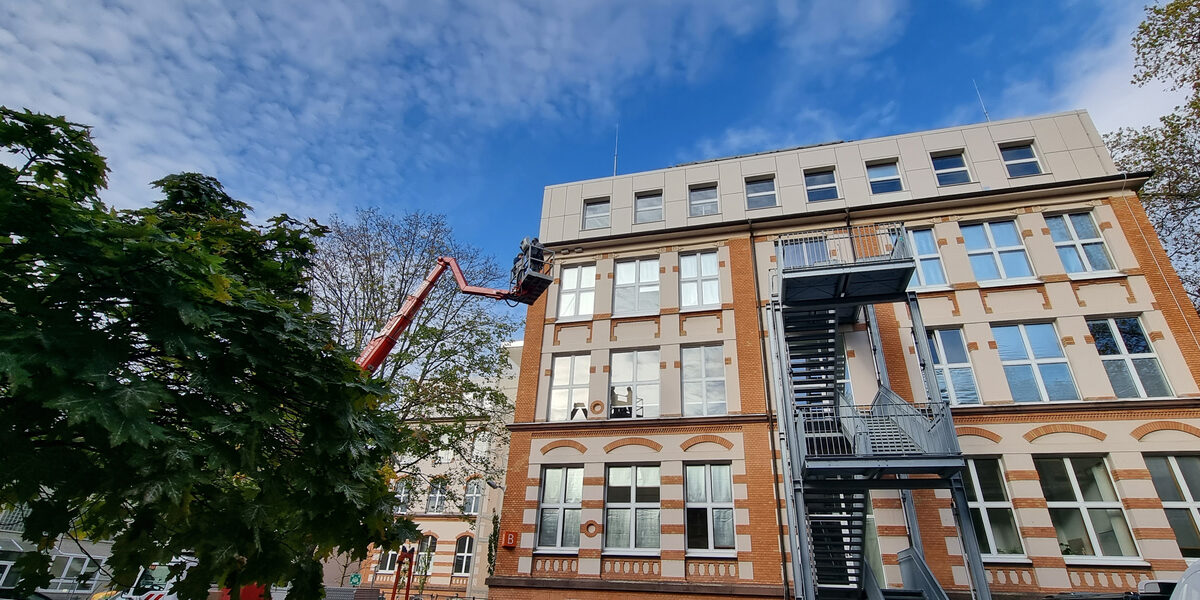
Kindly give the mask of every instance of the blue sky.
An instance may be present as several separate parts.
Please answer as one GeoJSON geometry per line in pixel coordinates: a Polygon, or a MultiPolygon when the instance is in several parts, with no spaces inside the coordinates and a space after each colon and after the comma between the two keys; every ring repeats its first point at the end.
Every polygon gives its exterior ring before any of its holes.
{"type": "Polygon", "coordinates": [[[156,198],[146,183],[172,171],[195,170],[217,176],[234,196],[255,205],[260,221],[279,212],[322,220],[364,206],[445,212],[462,238],[504,257],[523,235],[536,233],[544,185],[611,174],[614,126],[620,122],[620,172],[644,171],[688,161],[825,141],[858,139],[984,120],[971,79],[977,82],[993,119],[1079,108],[1088,108],[1101,131],[1147,124],[1176,104],[1178,93],[1129,85],[1133,61],[1128,39],[1143,15],[1138,2],[933,1],[706,2],[561,0],[554,2],[336,2],[183,0],[177,2],[41,0],[0,4],[0,104],[61,114],[90,125],[113,170],[105,200],[121,207],[145,206],[156,198]]]}

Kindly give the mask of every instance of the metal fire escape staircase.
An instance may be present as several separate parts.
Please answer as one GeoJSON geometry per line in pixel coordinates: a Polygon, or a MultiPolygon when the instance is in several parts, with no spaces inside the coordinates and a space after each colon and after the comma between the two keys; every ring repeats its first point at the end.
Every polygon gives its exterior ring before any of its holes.
{"type": "MultiPolygon", "coordinates": [[[[924,330],[915,298],[905,292],[915,266],[902,224],[882,223],[805,232],[780,238],[776,250],[779,265],[774,281],[771,330],[777,374],[775,386],[786,453],[785,468],[792,488],[788,498],[792,560],[793,597],[802,600],[916,598],[944,600],[947,596],[924,561],[909,489],[937,487],[950,488],[975,595],[980,600],[991,600],[973,529],[970,525],[960,473],[965,465],[957,441],[950,412],[929,372],[924,396],[911,403],[890,390],[872,305],[885,302],[907,301],[916,331],[924,330]],[[904,588],[883,588],[867,563],[867,511],[871,489],[902,489],[912,547],[899,553],[904,588]],[[846,365],[838,331],[841,324],[866,322],[871,332],[880,389],[870,405],[858,404],[843,389],[846,365]]],[[[917,335],[917,345],[924,369],[932,364],[924,336],[917,335]]]]}

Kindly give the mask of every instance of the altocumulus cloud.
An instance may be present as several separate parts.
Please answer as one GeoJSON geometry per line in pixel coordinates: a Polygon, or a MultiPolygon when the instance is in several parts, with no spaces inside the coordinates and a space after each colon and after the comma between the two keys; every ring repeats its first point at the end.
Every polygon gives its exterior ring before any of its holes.
{"type": "MultiPolygon", "coordinates": [[[[41,0],[0,5],[0,104],[62,114],[91,126],[113,169],[106,200],[120,206],[140,206],[154,199],[147,182],[171,172],[194,169],[218,176],[234,194],[260,207],[260,214],[324,215],[353,205],[405,200],[398,191],[405,178],[432,164],[455,160],[481,135],[513,123],[607,115],[637,80],[683,81],[702,76],[714,39],[763,31],[796,31],[808,20],[829,19],[832,3],[816,3],[814,9],[794,10],[787,6],[659,1],[473,2],[393,1],[342,6],[327,2],[188,0],[178,2],[41,0]]],[[[887,3],[868,1],[836,4],[843,23],[887,3]]],[[[864,29],[861,18],[855,31],[864,49],[875,45],[888,20],[864,29]]],[[[814,51],[810,41],[780,39],[780,45],[801,57],[814,51]]]]}

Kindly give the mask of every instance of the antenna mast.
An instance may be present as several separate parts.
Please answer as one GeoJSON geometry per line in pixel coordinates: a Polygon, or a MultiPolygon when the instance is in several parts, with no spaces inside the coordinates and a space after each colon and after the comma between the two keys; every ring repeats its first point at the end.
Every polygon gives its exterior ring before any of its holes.
{"type": "Polygon", "coordinates": [[[986,120],[986,121],[990,122],[990,117],[987,110],[977,84],[973,78],[972,81],[974,87],[986,120]]]}
{"type": "Polygon", "coordinates": [[[613,168],[613,176],[615,177],[617,174],[618,149],[619,139],[619,122],[617,122],[616,127],[614,139],[614,145],[613,168]]]}

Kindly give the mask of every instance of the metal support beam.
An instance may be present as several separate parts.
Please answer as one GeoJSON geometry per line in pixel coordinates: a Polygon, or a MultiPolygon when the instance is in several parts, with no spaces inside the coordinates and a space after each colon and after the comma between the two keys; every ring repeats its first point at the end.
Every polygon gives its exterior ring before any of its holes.
{"type": "Polygon", "coordinates": [[[918,302],[917,295],[912,292],[908,292],[908,306],[913,327],[913,334],[915,339],[918,359],[919,359],[927,396],[929,402],[941,402],[941,391],[938,385],[934,370],[931,350],[928,343],[928,338],[918,302]]]}
{"type": "Polygon", "coordinates": [[[977,539],[969,511],[962,475],[958,473],[951,478],[951,489],[953,504],[952,509],[957,526],[959,530],[962,548],[966,560],[974,594],[978,600],[991,600],[990,588],[988,587],[986,570],[983,564],[977,539]]]}

